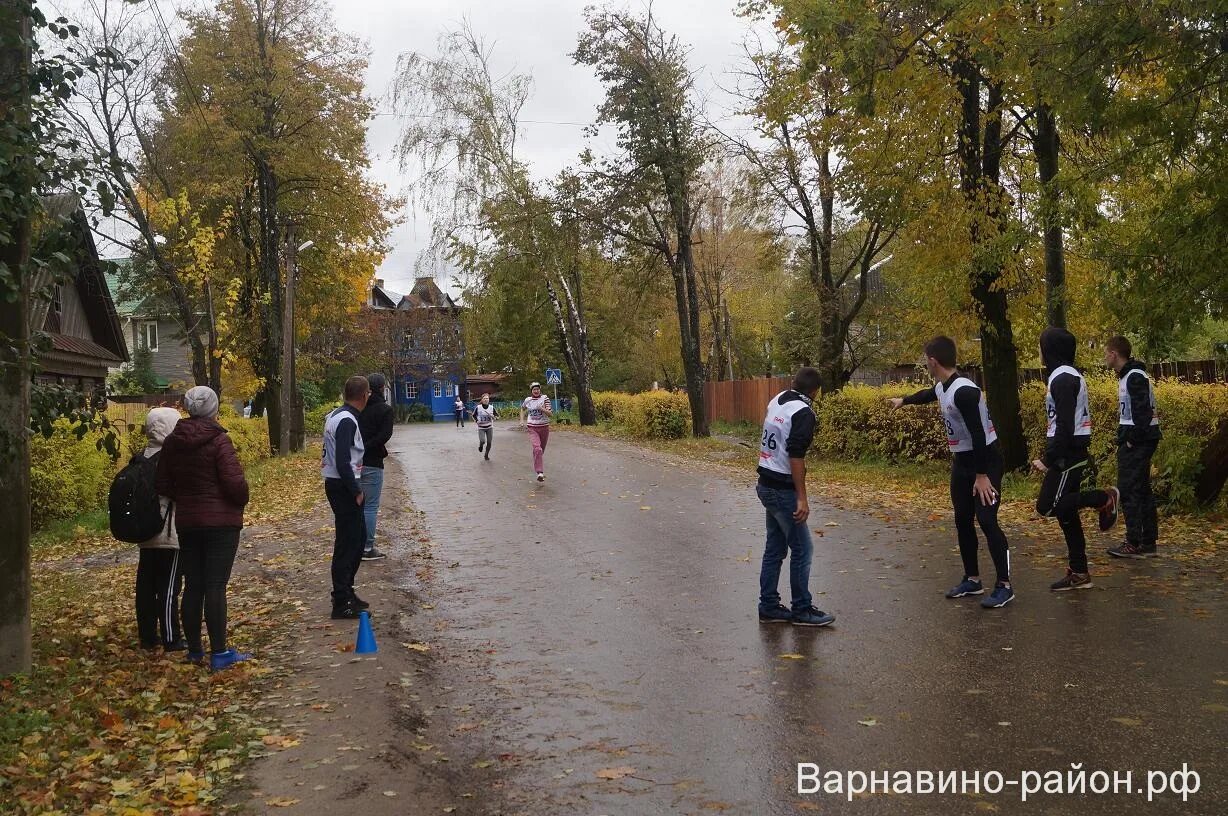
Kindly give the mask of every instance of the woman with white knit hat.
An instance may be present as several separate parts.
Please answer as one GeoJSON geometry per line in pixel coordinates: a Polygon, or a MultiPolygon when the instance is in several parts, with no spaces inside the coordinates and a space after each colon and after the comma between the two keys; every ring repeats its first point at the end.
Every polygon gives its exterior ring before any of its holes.
{"type": "Polygon", "coordinates": [[[211,649],[210,666],[215,672],[251,657],[228,647],[226,590],[237,551],[249,490],[243,471],[227,432],[216,420],[219,404],[216,392],[205,386],[196,386],[185,393],[184,404],[190,417],[179,422],[164,443],[157,471],[157,492],[175,502],[175,521],[180,543],[180,558],[185,580],[182,608],[182,624],[190,662],[203,663],[204,653],[201,632],[202,612],[207,626],[211,649]]]}

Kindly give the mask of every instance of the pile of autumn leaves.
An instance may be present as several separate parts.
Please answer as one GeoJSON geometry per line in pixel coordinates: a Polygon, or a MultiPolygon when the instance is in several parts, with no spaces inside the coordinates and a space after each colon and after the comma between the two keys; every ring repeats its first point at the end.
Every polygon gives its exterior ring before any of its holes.
{"type": "MultiPolygon", "coordinates": [[[[216,813],[216,803],[227,785],[242,778],[243,759],[269,749],[270,728],[253,703],[261,676],[272,670],[256,663],[212,675],[205,668],[184,664],[181,654],[147,653],[137,647],[132,607],[135,555],[125,547],[113,553],[71,554],[62,546],[34,565],[35,670],[28,676],[0,681],[0,812],[25,816],[75,816],[98,813],[139,816],[172,812],[186,816],[216,813]]],[[[287,622],[295,619],[293,604],[259,574],[232,583],[229,597],[232,623],[252,619],[287,622]]],[[[254,487],[254,494],[279,495],[279,506],[299,511],[317,489],[314,456],[307,454],[254,487]]],[[[284,634],[284,627],[241,626],[240,645],[261,652],[284,634]]],[[[99,549],[106,541],[81,539],[84,551],[99,549]]]]}

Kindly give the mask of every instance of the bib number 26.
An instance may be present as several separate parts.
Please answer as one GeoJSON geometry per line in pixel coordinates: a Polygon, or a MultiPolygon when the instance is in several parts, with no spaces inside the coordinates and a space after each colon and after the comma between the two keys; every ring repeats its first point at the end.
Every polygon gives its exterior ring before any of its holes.
{"type": "Polygon", "coordinates": [[[775,433],[765,429],[761,442],[761,447],[773,451],[777,450],[778,445],[775,433]]]}

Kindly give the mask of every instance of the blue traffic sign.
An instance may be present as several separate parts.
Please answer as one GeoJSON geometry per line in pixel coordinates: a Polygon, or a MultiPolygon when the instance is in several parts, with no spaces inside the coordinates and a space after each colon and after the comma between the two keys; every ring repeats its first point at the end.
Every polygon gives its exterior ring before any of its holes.
{"type": "Polygon", "coordinates": [[[546,371],[546,383],[549,385],[559,385],[563,382],[561,369],[554,369],[548,368],[546,371]]]}

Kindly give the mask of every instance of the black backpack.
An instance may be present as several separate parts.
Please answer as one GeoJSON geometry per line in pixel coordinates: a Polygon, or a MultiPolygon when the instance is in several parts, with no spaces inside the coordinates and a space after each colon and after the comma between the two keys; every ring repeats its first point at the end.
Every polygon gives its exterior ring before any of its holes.
{"type": "Polygon", "coordinates": [[[157,452],[150,459],[139,453],[114,477],[109,494],[109,513],[111,534],[118,540],[130,543],[143,543],[155,537],[164,529],[170,514],[163,516],[156,488],[157,452]]]}

